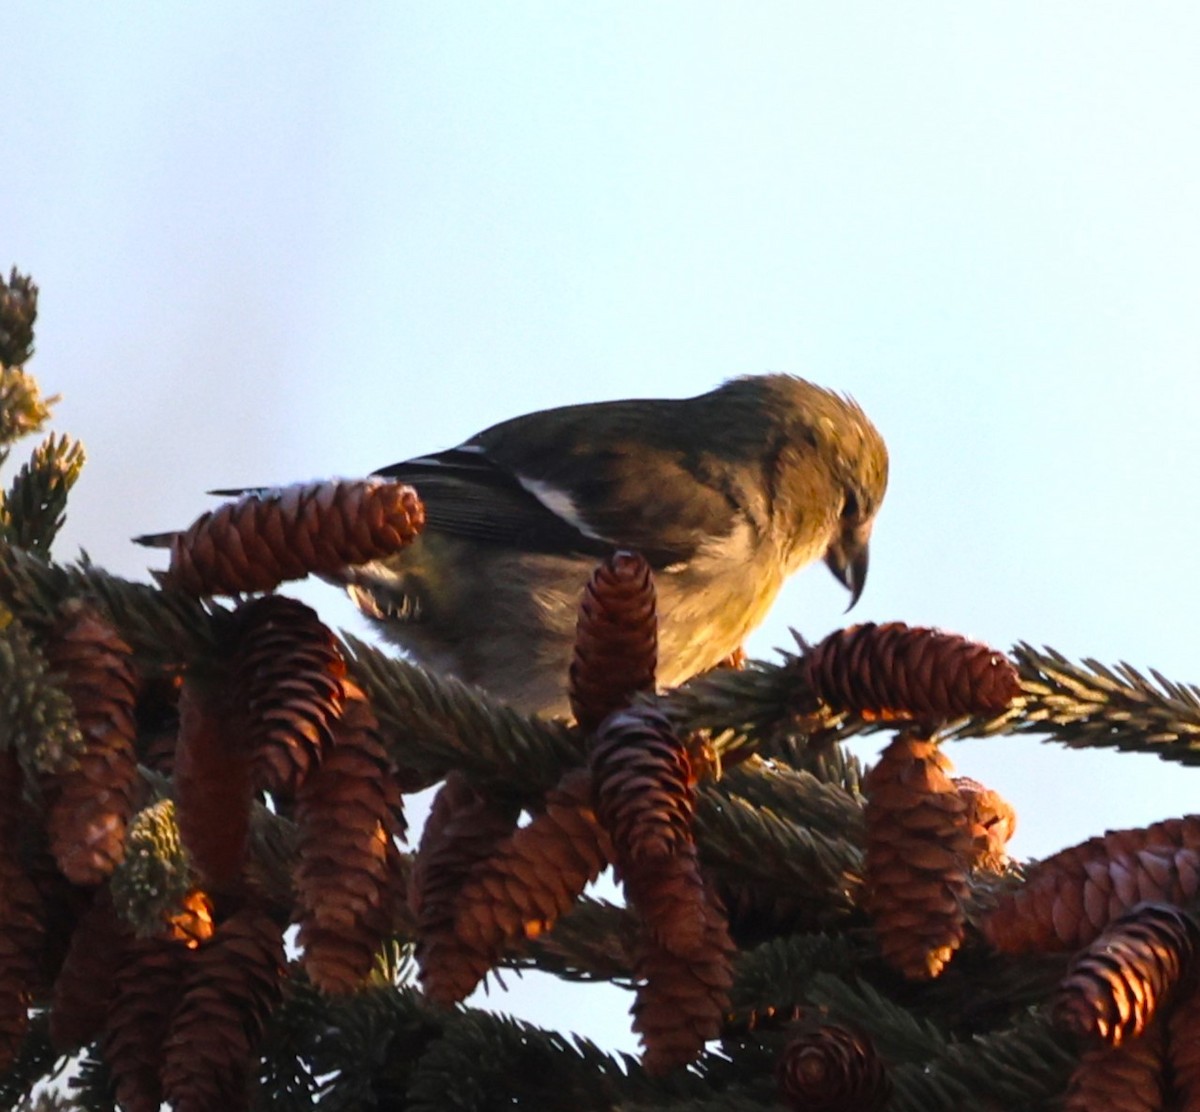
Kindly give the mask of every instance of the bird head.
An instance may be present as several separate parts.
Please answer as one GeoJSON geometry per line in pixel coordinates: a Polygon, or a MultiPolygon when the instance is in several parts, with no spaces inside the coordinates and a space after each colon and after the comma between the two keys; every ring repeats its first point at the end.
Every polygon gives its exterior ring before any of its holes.
{"type": "Polygon", "coordinates": [[[887,484],[888,458],[884,442],[875,428],[856,404],[846,399],[844,413],[840,421],[835,422],[831,437],[834,482],[840,485],[841,501],[834,532],[824,557],[827,567],[851,594],[848,610],[857,603],[865,585],[869,562],[869,542],[875,516],[883,499],[887,484]]]}
{"type": "Polygon", "coordinates": [[[776,447],[768,471],[773,497],[788,532],[793,562],[802,563],[819,556],[851,594],[850,608],[858,601],[866,581],[871,530],[887,486],[888,454],[882,437],[861,408],[852,400],[800,379],[787,376],[766,376],[757,380],[770,402],[764,412],[776,447]]]}

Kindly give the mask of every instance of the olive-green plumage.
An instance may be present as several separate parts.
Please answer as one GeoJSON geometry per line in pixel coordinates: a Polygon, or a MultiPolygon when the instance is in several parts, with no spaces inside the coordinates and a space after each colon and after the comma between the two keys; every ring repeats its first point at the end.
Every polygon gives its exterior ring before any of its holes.
{"type": "Polygon", "coordinates": [[[867,541],[887,483],[887,451],[879,434],[857,404],[790,375],[740,377],[695,398],[605,402],[541,411],[495,425],[455,449],[394,465],[379,472],[414,484],[426,503],[428,527],[416,543],[388,561],[347,570],[346,580],[359,606],[420,662],[473,683],[525,710],[567,714],[566,684],[580,594],[599,557],[618,548],[639,550],[654,566],[659,609],[659,684],[672,686],[726,658],[764,617],[787,575],[821,557],[857,600],[867,573],[867,541]]]}

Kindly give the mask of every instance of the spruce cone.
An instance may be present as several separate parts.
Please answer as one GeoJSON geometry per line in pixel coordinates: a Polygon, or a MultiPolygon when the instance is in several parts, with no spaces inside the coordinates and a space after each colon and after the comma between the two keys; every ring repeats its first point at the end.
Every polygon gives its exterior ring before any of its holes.
{"type": "Polygon", "coordinates": [[[104,1017],[101,1050],[112,1076],[118,1103],[123,1112],[158,1112],[163,1100],[160,1069],[167,1024],[179,1001],[187,964],[192,960],[190,951],[177,943],[159,939],[137,939],[129,942],[122,955],[122,962],[113,979],[112,1002],[104,1017]]]}
{"type": "Polygon", "coordinates": [[[135,704],[139,682],[132,661],[132,650],[93,608],[77,599],[66,602],[46,653],[49,666],[62,676],[61,685],[74,707],[84,745],[70,768],[44,778],[43,784],[49,803],[48,830],[53,853],[63,874],[78,885],[96,885],[109,875],[124,856],[126,831],[134,808],[137,779],[135,704]]]}
{"type": "Polygon", "coordinates": [[[935,724],[974,714],[995,714],[1005,709],[1021,690],[1016,669],[1001,652],[952,634],[896,622],[879,625],[870,622],[835,632],[805,654],[801,661],[802,673],[814,693],[835,710],[856,713],[866,720],[913,721],[935,724]]]}
{"type": "Polygon", "coordinates": [[[1142,1037],[1130,1040],[1115,1048],[1104,1046],[1085,1051],[1070,1080],[1062,1105],[1063,1112],[1161,1112],[1165,1107],[1166,1088],[1163,1067],[1163,1041],[1159,1025],[1153,1025],[1142,1037]]]}
{"type": "Polygon", "coordinates": [[[295,600],[275,595],[252,600],[238,609],[241,630],[231,672],[240,682],[245,709],[254,783],[261,790],[292,796],[332,744],[331,726],[343,709],[346,666],[333,635],[311,608],[295,600]]]}
{"type": "Polygon", "coordinates": [[[569,696],[573,714],[583,730],[591,733],[611,713],[628,705],[635,693],[654,690],[657,658],[657,628],[656,597],[652,572],[644,558],[635,552],[615,552],[596,568],[584,591],[580,605],[573,658],[569,669],[569,696]]]}
{"type": "Polygon", "coordinates": [[[163,1047],[162,1087],[175,1112],[208,1112],[216,1108],[236,1112],[250,1107],[250,1089],[258,1059],[257,1049],[269,1016],[279,998],[284,964],[282,932],[266,913],[250,905],[221,923],[212,939],[196,952],[188,968],[179,1005],[171,1019],[170,1030],[163,1047]]]}
{"type": "Polygon", "coordinates": [[[132,941],[132,935],[117,917],[107,890],[101,890],[76,924],[64,961],[53,986],[49,1031],[52,1044],[59,1053],[67,1054],[93,1041],[101,1030],[113,999],[116,972],[124,963],[126,950],[132,941]]]}
{"type": "Polygon", "coordinates": [[[143,543],[154,545],[170,542],[171,568],[160,577],[164,585],[195,595],[231,594],[271,590],[282,582],[315,574],[333,575],[347,566],[386,557],[411,543],[424,526],[424,507],[412,487],[375,477],[367,480],[300,484],[248,494],[201,516],[185,532],[138,539],[143,543]]]}
{"type": "Polygon", "coordinates": [[[911,979],[936,977],[961,943],[964,933],[967,866],[971,853],[971,835],[964,801],[945,772],[951,765],[934,741],[913,730],[901,734],[889,745],[865,779],[867,835],[864,904],[873,921],[885,959],[911,979]]]}
{"type": "Polygon", "coordinates": [[[15,754],[10,750],[0,752],[0,1070],[6,1069],[20,1049],[28,1026],[28,1009],[31,1002],[31,992],[38,975],[45,933],[45,911],[42,896],[21,861],[19,853],[20,823],[20,773],[15,754]]]}
{"type": "Polygon", "coordinates": [[[391,871],[394,859],[394,838],[403,832],[399,825],[401,799],[386,751],[377,735],[378,724],[361,690],[346,680],[346,702],[342,718],[333,728],[335,743],[318,769],[300,786],[294,816],[299,833],[299,860],[295,877],[304,967],[315,985],[326,992],[348,992],[360,986],[372,966],[374,956],[391,926],[391,871]]]}
{"type": "Polygon", "coordinates": [[[219,891],[238,888],[248,845],[250,807],[253,793],[249,755],[243,736],[244,722],[231,708],[228,693],[216,683],[191,675],[185,682],[180,696],[180,733],[176,757],[176,818],[181,839],[208,888],[219,891]]]}
{"type": "Polygon", "coordinates": [[[612,859],[611,845],[592,808],[592,781],[586,769],[574,769],[546,796],[542,810],[529,823],[504,839],[490,856],[476,865],[464,883],[456,903],[455,933],[472,953],[488,956],[490,969],[516,941],[547,933],[612,859]]]}
{"type": "Polygon", "coordinates": [[[1200,932],[1192,917],[1175,908],[1159,904],[1142,904],[1110,924],[1089,947],[1076,956],[1058,990],[1052,1009],[1055,1024],[1062,1030],[1116,1047],[1141,1035],[1183,978],[1189,975],[1200,932]]]}
{"type": "Polygon", "coordinates": [[[999,872],[1006,870],[1010,860],[1005,848],[1015,832],[1017,819],[1015,809],[997,792],[968,777],[953,777],[953,783],[966,804],[967,821],[970,828],[973,848],[970,864],[972,869],[999,872]]]}
{"type": "Polygon", "coordinates": [[[1154,823],[1147,828],[1112,831],[1055,854],[1029,867],[1023,885],[1003,894],[998,903],[980,925],[985,936],[996,949],[1010,953],[1073,950],[1091,943],[1108,923],[1143,901],[1186,906],[1200,890],[1200,815],[1154,823]]]}
{"type": "Polygon", "coordinates": [[[892,1088],[886,1069],[870,1041],[836,1025],[825,1025],[800,1032],[786,1045],[777,1062],[775,1073],[780,1096],[784,1104],[798,1112],[878,1112],[886,1107],[892,1088]]]}
{"type": "Polygon", "coordinates": [[[630,862],[678,853],[682,847],[695,843],[692,828],[694,805],[691,769],[686,749],[676,736],[667,717],[648,707],[615,713],[605,721],[590,751],[590,763],[594,779],[597,816],[611,835],[618,865],[624,870],[630,862]]]}
{"type": "Polygon", "coordinates": [[[497,846],[515,830],[516,813],[498,807],[479,794],[461,773],[452,772],[446,779],[435,800],[423,832],[410,880],[410,906],[417,923],[416,955],[422,987],[431,1002],[449,1005],[464,999],[492,966],[490,954],[466,943],[455,931],[462,889],[475,868],[492,856],[497,846]]]}
{"type": "Polygon", "coordinates": [[[631,1009],[635,1032],[641,1035],[643,1069],[654,1076],[664,1074],[696,1060],[709,1039],[720,1038],[722,1021],[730,1005],[730,988],[733,984],[733,948],[722,925],[713,933],[712,944],[685,958],[661,948],[651,936],[644,937],[635,957],[634,972],[638,982],[637,996],[631,1009]]]}
{"type": "Polygon", "coordinates": [[[732,964],[736,951],[728,936],[724,916],[713,895],[695,908],[702,930],[701,944],[687,957],[662,948],[651,933],[644,934],[635,952],[634,971],[638,986],[633,1008],[633,1030],[641,1035],[644,1070],[653,1075],[661,1075],[696,1060],[708,1040],[719,1037],[730,1003],[729,992],[733,982],[732,964]]]}
{"type": "Polygon", "coordinates": [[[1167,1055],[1181,1112],[1200,1112],[1200,991],[1193,984],[1186,993],[1174,1003],[1167,1021],[1167,1055]]]}
{"type": "Polygon", "coordinates": [[[707,944],[704,910],[707,904],[692,828],[694,805],[691,771],[686,750],[659,712],[648,709],[618,712],[604,721],[590,753],[598,819],[612,838],[616,871],[623,881],[628,899],[660,946],[682,957],[696,953],[707,944]]]}

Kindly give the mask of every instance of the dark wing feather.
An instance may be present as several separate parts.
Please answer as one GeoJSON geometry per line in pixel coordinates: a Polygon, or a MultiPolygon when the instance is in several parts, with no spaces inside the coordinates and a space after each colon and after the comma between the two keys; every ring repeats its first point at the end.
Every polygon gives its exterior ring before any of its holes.
{"type": "Polygon", "coordinates": [[[425,504],[427,527],[451,534],[539,552],[605,555],[613,549],[611,544],[586,535],[549,509],[520,484],[512,473],[490,461],[483,453],[467,448],[455,448],[430,456],[404,461],[379,470],[375,474],[414,485],[425,504]]]}

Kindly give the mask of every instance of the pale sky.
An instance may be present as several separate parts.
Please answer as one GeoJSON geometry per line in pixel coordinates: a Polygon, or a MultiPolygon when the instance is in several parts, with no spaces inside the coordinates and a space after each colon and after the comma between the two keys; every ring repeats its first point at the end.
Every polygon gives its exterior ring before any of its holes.
{"type": "MultiPolygon", "coordinates": [[[[608,397],[697,394],[738,373],[786,370],[853,394],[876,421],[892,449],[892,485],[874,536],[870,583],[852,618],[937,625],[1005,647],[1020,639],[1198,681],[1196,562],[1200,361],[1200,8],[1193,3],[612,4],[9,3],[4,6],[5,104],[0,114],[0,266],[29,270],[44,289],[34,371],[47,391],[64,394],[55,427],[83,438],[90,457],[58,549],[138,577],[153,560],[129,536],[184,525],[212,504],[205,489],[355,474],[458,441],[494,421],[549,405],[608,397]]],[[[1020,814],[1016,853],[1040,857],[1095,833],[1188,812],[1194,772],[1144,756],[1082,753],[1005,738],[952,746],[956,767],[1006,794],[1020,814]]],[[[622,1004],[593,990],[552,991],[532,980],[501,1004],[541,1023],[569,1025],[609,1045],[631,1046],[622,1004]]],[[[814,640],[845,622],[843,592],[821,567],[800,574],[749,648],[757,656],[790,642],[789,625],[814,640]]],[[[361,628],[332,590],[303,590],[333,625],[361,628]]]]}

